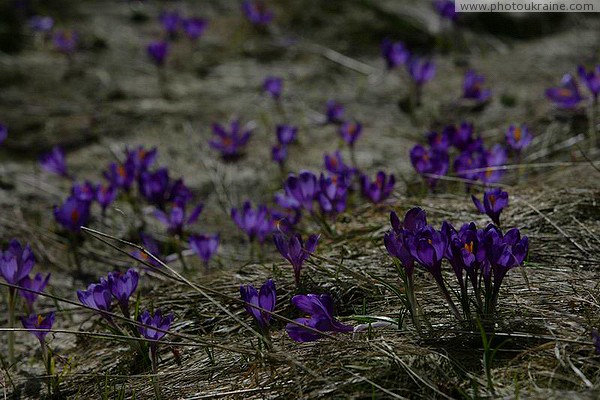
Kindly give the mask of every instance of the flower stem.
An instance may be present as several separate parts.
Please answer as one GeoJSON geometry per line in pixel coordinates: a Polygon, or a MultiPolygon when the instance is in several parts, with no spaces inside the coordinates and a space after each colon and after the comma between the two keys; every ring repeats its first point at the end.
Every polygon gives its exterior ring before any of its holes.
{"type": "Polygon", "coordinates": [[[406,292],[408,301],[409,302],[410,310],[413,322],[417,331],[420,336],[422,332],[421,321],[421,316],[417,309],[415,293],[414,292],[414,279],[413,274],[406,274],[405,287],[406,292]]]}
{"type": "Polygon", "coordinates": [[[150,346],[152,369],[152,382],[156,399],[159,400],[162,398],[160,389],[159,380],[157,372],[158,356],[157,354],[156,343],[152,343],[150,346]]]}
{"type": "Polygon", "coordinates": [[[443,280],[440,275],[440,278],[435,279],[437,283],[439,288],[442,293],[452,312],[458,321],[463,321],[463,319],[460,313],[450,295],[448,291],[443,282],[443,280]]]}
{"type": "MultiPolygon", "coordinates": [[[[15,328],[15,299],[16,292],[15,288],[11,287],[9,288],[8,303],[8,320],[9,328],[15,328]]],[[[14,331],[8,331],[8,355],[9,363],[12,364],[15,362],[15,354],[14,350],[15,340],[15,336],[14,331]]]]}

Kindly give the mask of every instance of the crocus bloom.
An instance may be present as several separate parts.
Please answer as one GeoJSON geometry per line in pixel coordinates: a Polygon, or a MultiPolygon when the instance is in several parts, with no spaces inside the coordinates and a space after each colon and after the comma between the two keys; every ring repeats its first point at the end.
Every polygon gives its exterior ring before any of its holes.
{"type": "Polygon", "coordinates": [[[279,99],[281,95],[283,87],[283,79],[278,77],[269,76],[264,80],[263,87],[263,91],[275,99],[279,99]]]}
{"type": "Polygon", "coordinates": [[[480,171],[477,170],[480,166],[480,157],[477,157],[477,154],[469,151],[463,151],[454,161],[453,167],[458,176],[463,179],[475,181],[480,178],[480,171]]]}
{"type": "Polygon", "coordinates": [[[578,74],[585,84],[593,96],[595,101],[598,101],[598,97],[600,93],[600,64],[594,68],[587,71],[584,66],[580,65],[578,68],[578,74]]]}
{"type": "Polygon", "coordinates": [[[474,151],[478,150],[479,140],[474,138],[474,128],[473,124],[466,122],[462,122],[458,127],[451,125],[444,127],[444,133],[449,136],[450,143],[458,149],[462,151],[466,150],[470,151],[474,151]]]}
{"type": "Polygon", "coordinates": [[[335,153],[331,154],[324,154],[324,166],[327,171],[340,177],[344,179],[345,183],[350,183],[348,182],[352,175],[356,172],[354,168],[344,163],[341,153],[338,149],[335,153]]]}
{"type": "Polygon", "coordinates": [[[50,32],[54,25],[54,21],[52,17],[46,16],[35,15],[28,20],[30,29],[36,32],[46,33],[50,32]]]}
{"type": "Polygon", "coordinates": [[[459,17],[455,10],[455,4],[453,0],[435,0],[434,3],[435,8],[438,13],[442,18],[447,19],[454,22],[459,17]]]}
{"type": "Polygon", "coordinates": [[[169,52],[169,46],[168,42],[164,41],[154,41],[147,45],[147,53],[152,62],[159,67],[164,65],[169,52]]]}
{"type": "Polygon", "coordinates": [[[404,231],[408,231],[413,234],[423,229],[427,226],[427,221],[426,212],[422,209],[418,207],[414,207],[407,212],[402,223],[396,213],[392,211],[390,214],[390,221],[392,228],[395,233],[400,233],[404,231]]]}
{"type": "Polygon", "coordinates": [[[439,151],[448,152],[450,144],[450,139],[448,133],[445,129],[442,133],[438,133],[434,131],[429,132],[427,135],[427,140],[431,148],[439,151]]]}
{"type": "Polygon", "coordinates": [[[507,142],[511,147],[514,150],[518,152],[529,146],[533,139],[533,135],[529,131],[529,130],[525,124],[518,126],[514,125],[510,125],[506,133],[506,138],[507,142]]]}
{"type": "Polygon", "coordinates": [[[285,162],[288,156],[287,145],[278,144],[274,146],[273,145],[271,155],[272,153],[272,160],[276,162],[282,166],[285,162]]]}
{"type": "Polygon", "coordinates": [[[113,163],[109,164],[108,170],[103,173],[104,177],[109,181],[111,185],[117,188],[129,191],[133,182],[135,178],[136,170],[134,165],[131,160],[127,160],[126,162],[121,164],[113,163]]]}
{"type": "Polygon", "coordinates": [[[108,274],[108,286],[111,293],[117,300],[125,316],[129,317],[129,299],[138,287],[139,274],[131,267],[125,274],[118,271],[115,271],[108,274]]]}
{"type": "Polygon", "coordinates": [[[65,202],[60,206],[54,206],[54,216],[56,221],[64,228],[71,232],[78,233],[81,231],[81,226],[87,225],[90,219],[90,202],[80,200],[73,195],[65,200],[65,202]]]}
{"type": "Polygon", "coordinates": [[[435,76],[436,69],[434,63],[431,61],[425,60],[421,60],[417,58],[413,58],[410,62],[408,67],[409,69],[409,73],[411,77],[417,86],[422,86],[430,80],[435,76]]]}
{"type": "Polygon", "coordinates": [[[152,265],[156,267],[161,267],[160,263],[148,254],[149,253],[161,260],[159,244],[152,236],[148,234],[140,233],[140,236],[143,246],[148,251],[136,250],[130,253],[134,257],[138,260],[145,262],[152,265]]]}
{"type": "Polygon", "coordinates": [[[62,53],[69,55],[73,53],[77,49],[78,43],[78,37],[77,33],[71,30],[59,30],[54,32],[53,37],[53,42],[55,49],[62,53]]]}
{"type": "Polygon", "coordinates": [[[29,245],[22,246],[18,240],[12,239],[9,244],[7,249],[1,254],[0,261],[0,273],[7,283],[14,285],[18,285],[24,278],[28,276],[35,263],[35,257],[29,245]]]}
{"type": "Polygon", "coordinates": [[[497,144],[490,150],[484,150],[481,155],[480,162],[480,168],[486,168],[484,171],[480,172],[480,178],[483,183],[497,183],[505,172],[500,168],[494,168],[504,165],[508,158],[506,149],[503,145],[497,144]]]}
{"type": "Polygon", "coordinates": [[[309,171],[301,171],[298,176],[291,174],[289,175],[284,184],[284,188],[286,195],[294,199],[307,211],[312,212],[313,202],[317,194],[318,187],[316,175],[309,171]]]}
{"type": "Polygon", "coordinates": [[[169,213],[161,210],[155,210],[153,215],[162,223],[167,226],[170,233],[182,236],[185,225],[190,225],[196,222],[200,215],[203,209],[203,204],[201,203],[195,207],[186,219],[186,202],[182,201],[175,201],[173,204],[169,213]]]}
{"type": "Polygon", "coordinates": [[[336,320],[333,316],[333,299],[327,294],[320,295],[312,294],[307,295],[297,295],[292,298],[292,304],[302,312],[309,315],[308,317],[295,319],[296,324],[290,323],[286,324],[286,330],[291,339],[298,342],[308,342],[317,340],[323,336],[315,331],[303,328],[302,325],[323,332],[339,332],[344,333],[353,331],[353,327],[342,323],[336,320]]]}
{"type": "Polygon", "coordinates": [[[417,173],[423,175],[427,174],[433,176],[426,176],[425,178],[431,187],[435,186],[439,177],[444,175],[447,173],[449,166],[449,160],[448,153],[441,151],[431,150],[427,149],[421,145],[416,145],[411,149],[410,154],[411,162],[417,173]]]}
{"type": "Polygon", "coordinates": [[[297,137],[298,128],[290,125],[277,125],[276,129],[276,133],[277,137],[279,143],[283,145],[288,145],[295,141],[297,137]]]}
{"type": "Polygon", "coordinates": [[[90,202],[96,198],[96,186],[89,181],[86,181],[82,184],[74,183],[72,187],[71,192],[72,196],[78,199],[78,200],[90,202]]]}
{"type": "Polygon", "coordinates": [[[568,109],[576,107],[583,99],[580,93],[576,80],[569,74],[565,74],[561,80],[559,87],[550,88],[546,90],[546,97],[553,102],[559,107],[568,109]]]}
{"type": "Polygon", "coordinates": [[[8,135],[8,130],[5,124],[0,123],[0,144],[1,144],[7,139],[8,135]]]}
{"type": "Polygon", "coordinates": [[[108,282],[102,277],[99,283],[93,283],[88,286],[86,290],[78,290],[77,295],[80,302],[86,306],[99,311],[109,311],[111,307],[111,293],[108,282]]]}
{"type": "Polygon", "coordinates": [[[406,237],[413,236],[419,231],[427,226],[426,213],[420,208],[413,208],[406,213],[402,223],[395,212],[390,212],[390,219],[392,230],[384,235],[384,244],[389,254],[393,257],[399,259],[406,272],[408,277],[412,276],[414,269],[415,260],[405,242],[406,237]]]}
{"type": "Polygon", "coordinates": [[[337,124],[342,123],[345,112],[344,106],[340,103],[332,99],[329,99],[326,104],[326,122],[329,123],[337,124]]]}
{"type": "Polygon", "coordinates": [[[383,171],[379,171],[376,176],[375,180],[371,181],[369,177],[363,174],[361,177],[361,186],[363,195],[374,203],[379,203],[389,197],[393,190],[395,183],[395,178],[393,174],[387,176],[383,171]]]}
{"type": "Polygon", "coordinates": [[[125,164],[131,164],[132,168],[134,170],[136,178],[143,172],[147,171],[155,162],[158,156],[157,148],[155,147],[147,149],[143,146],[139,146],[133,149],[126,148],[125,153],[126,157],[125,164]]]}
{"type": "Polygon", "coordinates": [[[206,264],[207,264],[216,252],[218,248],[220,239],[218,234],[212,235],[208,235],[203,234],[199,235],[191,235],[189,238],[189,243],[190,247],[199,258],[206,264]]]}
{"type": "Polygon", "coordinates": [[[306,243],[303,242],[302,237],[298,234],[293,234],[288,238],[282,235],[274,235],[274,242],[281,255],[289,261],[293,268],[296,286],[299,286],[300,282],[300,274],[304,263],[316,249],[320,235],[310,235],[306,243]]]}
{"type": "Polygon", "coordinates": [[[182,23],[182,18],[178,11],[163,11],[159,16],[159,20],[164,30],[169,36],[174,37],[177,33],[182,23]]]}
{"type": "MultiPolygon", "coordinates": [[[[137,321],[146,326],[138,326],[138,329],[141,335],[145,338],[156,342],[163,338],[167,333],[163,331],[168,331],[174,318],[174,314],[168,314],[167,316],[163,316],[160,309],[156,309],[153,315],[147,310],[141,313],[137,321]]],[[[150,345],[155,348],[157,343],[151,343],[150,345]]]]}
{"type": "Polygon", "coordinates": [[[214,135],[213,139],[209,142],[211,147],[221,152],[221,156],[226,160],[233,160],[237,158],[241,155],[242,149],[247,143],[250,138],[252,131],[251,129],[242,129],[238,119],[231,122],[229,131],[223,126],[219,124],[213,124],[212,128],[214,135]]]}
{"type": "Polygon", "coordinates": [[[105,213],[106,209],[114,202],[118,194],[117,189],[113,185],[107,184],[99,184],[96,188],[96,200],[102,209],[102,212],[105,213]]]}
{"type": "Polygon", "coordinates": [[[477,75],[474,70],[469,70],[464,74],[463,91],[463,98],[468,99],[474,100],[478,102],[485,102],[490,96],[492,92],[488,89],[482,89],[482,86],[485,81],[484,75],[477,75]]]}
{"type": "Polygon", "coordinates": [[[472,198],[473,202],[480,213],[484,213],[488,215],[496,225],[500,225],[500,215],[504,208],[508,206],[508,193],[499,188],[494,189],[484,192],[483,203],[473,195],[472,198]]]}
{"type": "Polygon", "coordinates": [[[350,147],[353,147],[356,141],[360,136],[362,132],[362,125],[357,122],[344,122],[340,127],[339,131],[340,135],[344,141],[350,145],[350,147]]]}
{"type": "Polygon", "coordinates": [[[168,193],[170,180],[168,170],[167,168],[160,168],[153,172],[145,171],[141,173],[139,180],[139,191],[146,200],[160,208],[162,208],[170,195],[168,193]]]}
{"type": "Polygon", "coordinates": [[[208,21],[204,19],[195,17],[193,18],[185,19],[183,22],[183,29],[187,37],[192,41],[196,40],[202,36],[208,25],[208,21]]]}
{"type": "Polygon", "coordinates": [[[58,146],[56,146],[48,153],[43,154],[40,159],[40,165],[42,169],[48,172],[56,174],[64,177],[68,177],[67,167],[66,163],[65,154],[62,148],[58,146]]]}
{"type": "Polygon", "coordinates": [[[272,20],[274,18],[274,14],[271,10],[267,8],[264,2],[259,0],[244,0],[242,6],[242,10],[247,19],[254,25],[259,26],[265,26],[269,24],[272,20]]]}
{"type": "Polygon", "coordinates": [[[48,273],[44,279],[41,273],[37,273],[32,280],[28,275],[19,282],[19,286],[23,287],[23,288],[32,290],[33,291],[23,290],[19,291],[20,296],[25,299],[30,308],[38,297],[39,293],[35,292],[43,292],[49,281],[50,275],[48,273]]]}
{"type": "Polygon", "coordinates": [[[257,322],[262,329],[264,329],[268,326],[271,319],[271,313],[275,309],[276,303],[276,286],[273,280],[269,279],[262,286],[258,292],[252,285],[240,286],[240,294],[243,301],[247,303],[245,307],[247,311],[257,322]],[[269,312],[267,312],[251,306],[259,307],[269,312]]]}
{"type": "Polygon", "coordinates": [[[257,239],[260,243],[264,242],[265,238],[274,230],[274,222],[269,214],[269,211],[266,206],[262,205],[257,206],[256,210],[253,210],[250,202],[246,201],[243,206],[242,209],[232,208],[231,212],[231,216],[236,225],[247,234],[251,242],[257,239]]]}
{"type": "Polygon", "coordinates": [[[441,263],[446,253],[446,249],[448,244],[448,237],[442,232],[436,230],[429,226],[426,226],[414,235],[406,239],[406,245],[412,256],[416,259],[418,263],[431,273],[438,283],[443,282],[441,271],[441,263]]]}
{"type": "Polygon", "coordinates": [[[393,69],[399,66],[406,64],[410,56],[410,54],[408,50],[402,42],[393,42],[388,39],[384,39],[381,45],[381,51],[382,55],[385,60],[388,69],[393,69]]]}
{"type": "Polygon", "coordinates": [[[55,312],[51,312],[45,315],[40,314],[36,315],[31,315],[27,317],[22,317],[21,320],[24,328],[28,330],[37,337],[40,342],[43,342],[46,336],[51,330],[55,320],[55,312]]]}
{"type": "Polygon", "coordinates": [[[337,175],[331,176],[326,176],[321,173],[319,180],[319,189],[317,197],[321,210],[324,214],[338,214],[344,211],[346,207],[348,188],[345,183],[343,177],[337,175]]]}

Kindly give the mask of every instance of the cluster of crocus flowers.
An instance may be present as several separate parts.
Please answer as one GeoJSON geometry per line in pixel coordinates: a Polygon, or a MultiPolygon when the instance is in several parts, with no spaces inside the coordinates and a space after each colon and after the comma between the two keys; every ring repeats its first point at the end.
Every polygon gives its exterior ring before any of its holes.
{"type": "Polygon", "coordinates": [[[467,70],[464,76],[463,87],[463,93],[462,98],[468,100],[473,101],[478,104],[484,103],[488,100],[491,95],[491,91],[488,89],[484,89],[483,86],[485,79],[483,75],[478,75],[474,70],[467,70]]]}
{"type": "Polygon", "coordinates": [[[210,146],[221,153],[222,159],[226,161],[235,161],[243,155],[243,150],[249,140],[252,133],[252,129],[242,127],[239,120],[237,119],[230,123],[229,129],[222,125],[217,123],[213,124],[212,128],[214,136],[210,142],[210,146]]]}
{"type": "Polygon", "coordinates": [[[304,263],[316,249],[320,235],[310,235],[305,243],[300,234],[295,233],[287,237],[282,234],[278,234],[274,236],[274,242],[278,250],[283,257],[289,261],[293,268],[294,274],[294,280],[297,287],[301,286],[300,285],[301,272],[304,263]]]}
{"type": "Polygon", "coordinates": [[[340,322],[334,317],[334,306],[332,297],[327,294],[310,294],[306,295],[297,295],[292,298],[291,302],[297,309],[307,316],[295,319],[293,323],[288,323],[285,328],[290,338],[297,342],[308,342],[315,341],[323,337],[323,333],[332,332],[346,333],[354,331],[354,327],[340,322]]]}
{"type": "Polygon", "coordinates": [[[270,24],[274,17],[274,12],[266,6],[265,2],[261,0],[244,0],[242,4],[242,11],[245,16],[249,22],[253,25],[257,27],[264,27],[270,24]]]}

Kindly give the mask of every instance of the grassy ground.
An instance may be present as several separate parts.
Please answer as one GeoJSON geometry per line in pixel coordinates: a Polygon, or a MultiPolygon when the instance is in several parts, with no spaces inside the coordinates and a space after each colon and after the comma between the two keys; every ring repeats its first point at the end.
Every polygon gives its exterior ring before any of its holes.
{"type": "MultiPolygon", "coordinates": [[[[48,293],[77,302],[75,292],[109,272],[132,264],[128,256],[88,235],[81,251],[86,278],[75,276],[65,237],[59,234],[52,217],[52,206],[65,198],[69,183],[38,171],[36,156],[58,143],[66,147],[69,166],[79,179],[99,180],[102,168],[127,146],[157,146],[161,165],[168,166],[173,176],[181,176],[206,205],[197,230],[222,233],[222,247],[216,265],[207,273],[193,257],[187,257],[194,270],[183,280],[173,273],[143,275],[140,290],[142,303],[175,313],[174,333],[161,349],[159,375],[164,398],[557,398],[598,398],[600,390],[600,360],[593,353],[590,331],[600,326],[598,277],[600,217],[598,172],[587,159],[597,160],[599,153],[586,142],[586,117],[564,118],[543,97],[544,90],[581,63],[597,63],[599,19],[588,16],[503,17],[485,24],[471,17],[460,28],[458,49],[443,50],[445,33],[427,1],[351,1],[320,5],[310,1],[280,1],[275,7],[279,20],[270,35],[257,35],[241,18],[237,2],[186,2],[149,4],[142,10],[149,20],[135,23],[126,1],[50,1],[45,7],[62,25],[80,30],[84,49],[70,61],[24,35],[20,53],[0,53],[0,119],[10,127],[10,137],[0,150],[0,237],[5,241],[14,236],[31,243],[38,260],[37,270],[52,272],[48,293]],[[300,126],[300,143],[291,148],[288,170],[322,169],[322,155],[341,146],[335,129],[319,124],[326,99],[335,98],[347,105],[347,113],[364,124],[364,133],[357,146],[357,164],[371,175],[382,168],[401,177],[392,199],[377,207],[358,201],[337,221],[337,235],[323,238],[304,274],[306,291],[333,294],[339,316],[374,315],[398,319],[404,310],[399,300],[378,279],[400,283],[382,244],[390,209],[402,213],[415,205],[424,208],[434,226],[446,219],[456,225],[473,220],[483,227],[488,220],[477,214],[463,185],[449,180],[427,195],[409,163],[408,152],[427,130],[466,119],[473,122],[488,144],[501,142],[508,124],[526,122],[536,135],[533,144],[524,155],[522,167],[510,170],[503,181],[512,199],[503,217],[505,227],[519,227],[530,239],[530,254],[524,274],[512,270],[500,296],[499,316],[491,346],[498,349],[486,378],[482,335],[455,324],[426,273],[417,272],[417,296],[435,325],[426,336],[418,336],[411,323],[303,344],[292,343],[279,320],[273,328],[273,351],[263,350],[238,297],[239,284],[259,284],[271,276],[278,283],[277,315],[296,317],[290,301],[295,292],[292,271],[268,243],[254,256],[228,216],[229,208],[246,200],[270,202],[283,177],[270,158],[275,123],[289,122],[300,126]],[[399,76],[385,72],[377,47],[384,36],[405,40],[416,52],[432,55],[438,66],[437,77],[424,89],[424,106],[411,116],[400,112],[397,103],[408,91],[399,76]],[[160,92],[155,68],[145,59],[144,46],[161,32],[155,17],[163,6],[210,18],[211,26],[194,51],[182,41],[177,44],[167,68],[167,97],[160,92]],[[225,122],[236,116],[257,126],[247,156],[236,164],[223,164],[208,146],[212,122],[225,122]],[[490,105],[478,113],[455,104],[461,92],[462,74],[469,66],[484,74],[495,94],[490,105]],[[260,94],[260,84],[268,74],[285,78],[283,109],[260,94]],[[528,29],[501,29],[528,24],[528,29]]],[[[104,331],[97,316],[74,305],[41,298],[41,310],[58,309],[56,332],[48,336],[50,345],[60,356],[61,392],[69,398],[153,398],[148,369],[141,368],[126,342],[84,334],[104,331]]],[[[43,368],[34,337],[17,335],[18,362],[9,368],[5,362],[2,377],[7,392],[33,399],[41,396],[43,368]]],[[[92,227],[123,239],[139,220],[125,204],[119,204],[92,227]]],[[[163,240],[167,235],[145,209],[148,230],[163,240]]],[[[304,222],[305,232],[316,232],[319,227],[304,222]]],[[[168,264],[181,273],[176,259],[168,264]]]]}

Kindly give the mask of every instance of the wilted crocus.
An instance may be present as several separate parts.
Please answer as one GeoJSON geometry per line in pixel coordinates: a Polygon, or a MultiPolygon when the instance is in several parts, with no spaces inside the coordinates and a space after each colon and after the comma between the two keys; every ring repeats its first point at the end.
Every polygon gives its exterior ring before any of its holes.
{"type": "Polygon", "coordinates": [[[343,177],[338,175],[328,176],[321,174],[319,180],[319,190],[317,194],[317,198],[322,212],[324,214],[338,214],[344,211],[346,208],[348,189],[343,177]]]}
{"type": "Polygon", "coordinates": [[[104,311],[110,311],[111,305],[111,293],[108,282],[103,278],[101,278],[99,283],[93,283],[88,286],[86,290],[77,290],[77,296],[80,302],[86,306],[99,311],[103,316],[110,320],[110,316],[102,313],[104,311]]]}
{"type": "Polygon", "coordinates": [[[455,10],[455,5],[454,0],[435,0],[434,3],[435,8],[439,15],[443,18],[454,22],[459,17],[455,10]]]}
{"type": "Polygon", "coordinates": [[[530,145],[533,139],[533,135],[529,131],[528,127],[524,123],[519,126],[515,125],[510,125],[506,133],[506,138],[507,142],[513,150],[519,152],[524,149],[530,145]]]}
{"type": "Polygon", "coordinates": [[[272,153],[272,160],[276,162],[282,167],[283,167],[288,156],[287,145],[278,144],[274,146],[273,145],[271,155],[272,153]]]}
{"type": "Polygon", "coordinates": [[[339,130],[340,135],[343,140],[352,148],[357,140],[360,136],[362,132],[362,125],[357,122],[344,122],[341,126],[339,130]]]}
{"type": "Polygon", "coordinates": [[[282,235],[274,235],[274,242],[281,255],[289,261],[293,268],[294,272],[294,277],[296,286],[300,286],[300,273],[304,263],[316,249],[320,235],[310,235],[305,244],[302,238],[299,234],[292,234],[289,238],[282,235]]]}
{"type": "Polygon", "coordinates": [[[440,177],[447,173],[449,166],[449,158],[447,152],[427,149],[421,145],[416,145],[411,149],[410,154],[411,163],[417,172],[422,175],[431,175],[425,177],[430,186],[434,187],[440,177]]]}
{"type": "Polygon", "coordinates": [[[385,60],[388,69],[393,69],[399,66],[406,64],[409,59],[410,55],[409,51],[402,42],[393,42],[387,38],[382,41],[381,47],[381,51],[382,55],[385,60]]]}
{"type": "Polygon", "coordinates": [[[276,135],[279,143],[283,145],[288,145],[295,141],[297,137],[298,128],[290,125],[277,125],[276,130],[276,135]]]}
{"type": "Polygon", "coordinates": [[[343,118],[345,113],[345,109],[342,104],[332,99],[329,99],[326,104],[326,123],[338,124],[343,122],[343,118]]]}
{"type": "Polygon", "coordinates": [[[74,183],[71,190],[71,195],[79,200],[83,201],[92,202],[96,197],[96,186],[89,181],[86,181],[82,184],[74,183]]]}
{"type": "Polygon", "coordinates": [[[128,160],[124,163],[118,163],[120,164],[114,162],[110,164],[108,170],[103,173],[104,177],[110,182],[110,184],[116,188],[122,189],[128,192],[134,180],[136,175],[136,170],[135,166],[131,160],[128,160]]]}
{"type": "Polygon", "coordinates": [[[131,267],[125,274],[118,271],[115,271],[108,274],[108,286],[111,293],[117,300],[122,311],[125,317],[129,318],[129,299],[138,287],[139,274],[131,267]]]}
{"type": "Polygon", "coordinates": [[[54,146],[51,151],[42,155],[39,160],[41,168],[47,172],[56,174],[64,177],[68,177],[67,167],[66,163],[65,154],[62,148],[58,146],[54,146]]]}
{"type": "Polygon", "coordinates": [[[189,238],[189,243],[190,247],[194,252],[203,262],[207,267],[210,260],[217,251],[219,245],[220,239],[219,234],[211,235],[202,234],[200,235],[191,235],[189,238]]]}
{"type": "Polygon", "coordinates": [[[476,101],[480,103],[485,102],[490,96],[492,92],[488,89],[483,89],[482,86],[485,81],[484,76],[476,74],[474,70],[469,70],[464,74],[463,91],[463,98],[476,101]]]}
{"type": "Polygon", "coordinates": [[[106,211],[106,210],[115,200],[118,194],[117,189],[113,185],[107,184],[99,184],[96,188],[96,200],[102,209],[103,215],[106,211]]]}
{"type": "Polygon", "coordinates": [[[169,52],[169,43],[165,41],[153,41],[146,48],[148,56],[153,63],[161,68],[164,65],[169,52]]]}
{"type": "Polygon", "coordinates": [[[292,298],[292,304],[302,312],[308,315],[308,317],[295,319],[296,324],[292,323],[288,323],[285,328],[290,338],[297,342],[309,342],[317,340],[323,336],[313,330],[324,332],[338,332],[345,333],[353,331],[353,327],[342,323],[336,320],[333,316],[333,302],[332,297],[326,294],[321,295],[311,294],[307,295],[297,295],[292,298]],[[303,328],[302,325],[313,329],[311,330],[303,328]]]}
{"type": "Polygon", "coordinates": [[[7,139],[8,135],[8,130],[7,126],[1,123],[0,124],[0,144],[1,144],[7,139]]]}
{"type": "Polygon", "coordinates": [[[182,23],[182,17],[178,11],[163,11],[159,16],[159,20],[164,31],[171,37],[175,37],[177,34],[180,27],[182,23]]]}
{"type": "Polygon", "coordinates": [[[59,30],[54,32],[53,37],[53,43],[56,50],[64,54],[69,55],[73,53],[77,49],[78,43],[78,36],[76,32],[71,30],[59,30]]]}
{"type": "Polygon", "coordinates": [[[584,66],[580,65],[578,68],[578,75],[586,85],[589,90],[593,96],[595,101],[598,102],[598,97],[600,93],[600,64],[587,71],[584,66]]]}
{"type": "Polygon", "coordinates": [[[208,21],[205,19],[195,17],[191,18],[183,20],[183,29],[186,35],[190,40],[194,41],[201,37],[206,29],[208,25],[208,21]]]}
{"type": "Polygon", "coordinates": [[[162,223],[167,226],[170,233],[181,236],[186,225],[190,225],[196,222],[200,215],[203,209],[203,204],[201,203],[196,206],[189,215],[189,217],[186,217],[186,207],[187,205],[185,201],[175,201],[172,205],[170,211],[166,212],[161,210],[155,210],[153,215],[162,223]]]}
{"type": "Polygon", "coordinates": [[[54,21],[52,17],[46,16],[35,15],[30,18],[28,22],[29,22],[29,28],[35,32],[46,33],[51,31],[54,25],[54,21]]]}
{"type": "Polygon", "coordinates": [[[1,255],[0,260],[0,272],[7,283],[14,285],[18,285],[20,281],[27,277],[35,264],[35,258],[30,246],[28,244],[23,247],[17,239],[12,239],[7,248],[1,255]]]}
{"type": "Polygon", "coordinates": [[[276,100],[280,98],[282,92],[283,86],[283,79],[278,77],[269,76],[264,80],[263,87],[264,92],[269,95],[276,100]]]}
{"type": "Polygon", "coordinates": [[[435,76],[436,69],[434,63],[428,60],[422,60],[417,58],[413,58],[410,62],[408,67],[410,76],[418,87],[421,87],[435,76]]]}
{"type": "Polygon", "coordinates": [[[376,176],[375,180],[371,181],[369,177],[363,174],[361,177],[361,186],[363,195],[374,203],[379,203],[389,197],[393,190],[395,183],[395,178],[393,174],[387,176],[383,171],[379,171],[376,176]]]}
{"type": "Polygon", "coordinates": [[[250,138],[252,131],[251,129],[245,129],[241,128],[239,120],[237,119],[231,122],[229,131],[223,126],[219,124],[213,124],[212,128],[214,136],[210,143],[211,147],[221,152],[221,155],[224,160],[235,160],[241,156],[243,148],[247,143],[250,138]]]}
{"type": "Polygon", "coordinates": [[[269,278],[262,286],[258,292],[252,285],[240,285],[240,294],[243,301],[247,303],[245,307],[247,311],[257,322],[261,329],[265,330],[268,326],[271,319],[271,314],[269,313],[274,311],[276,304],[276,286],[273,280],[269,278]],[[256,307],[260,307],[268,312],[266,312],[256,307]]]}
{"type": "Polygon", "coordinates": [[[242,10],[247,19],[255,26],[265,26],[269,24],[274,17],[274,13],[269,9],[263,1],[259,0],[244,0],[242,6],[242,10]]]}
{"type": "Polygon", "coordinates": [[[268,235],[271,234],[274,228],[274,223],[266,206],[262,205],[257,206],[256,210],[252,209],[252,205],[249,201],[245,201],[241,209],[232,208],[231,213],[231,217],[237,226],[248,235],[250,242],[252,242],[256,239],[262,244],[268,235]]]}
{"type": "Polygon", "coordinates": [[[73,196],[67,198],[63,204],[59,206],[54,206],[54,216],[56,221],[65,229],[74,233],[79,233],[82,226],[87,225],[90,219],[90,202],[81,200],[73,196]]]}
{"type": "Polygon", "coordinates": [[[508,206],[508,193],[499,188],[494,188],[494,189],[486,191],[483,198],[483,203],[473,195],[472,198],[473,202],[480,213],[484,213],[488,215],[496,225],[500,226],[500,215],[504,208],[508,206]]]}
{"type": "Polygon", "coordinates": [[[51,312],[45,315],[40,314],[36,315],[31,315],[27,317],[22,317],[21,321],[25,329],[30,330],[31,333],[36,336],[41,343],[44,342],[46,336],[51,330],[55,320],[55,312],[51,312]]]}
{"type": "Polygon", "coordinates": [[[569,74],[565,74],[561,80],[559,87],[550,88],[546,90],[546,97],[559,107],[568,109],[576,107],[583,99],[580,93],[576,80],[569,74]]]}
{"type": "Polygon", "coordinates": [[[313,202],[317,193],[318,188],[316,175],[309,171],[301,171],[298,176],[291,174],[289,175],[284,184],[284,188],[286,195],[294,199],[307,211],[312,212],[313,206],[313,202]]]}
{"type": "Polygon", "coordinates": [[[25,299],[30,309],[37,298],[39,294],[39,292],[43,292],[48,283],[50,278],[50,274],[47,274],[45,279],[41,273],[37,273],[33,279],[28,275],[19,282],[19,286],[30,290],[19,290],[20,296],[25,299]]]}

